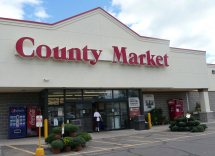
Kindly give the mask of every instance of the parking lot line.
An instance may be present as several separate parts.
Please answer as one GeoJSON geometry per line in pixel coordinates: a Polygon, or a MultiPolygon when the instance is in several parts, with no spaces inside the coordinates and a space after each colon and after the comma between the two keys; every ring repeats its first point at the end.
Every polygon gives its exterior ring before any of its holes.
{"type": "MultiPolygon", "coordinates": [[[[127,142],[125,141],[130,142],[128,141],[138,142],[149,143],[153,141],[142,140],[128,139],[121,139],[119,140],[123,141],[127,142]]],[[[113,139],[114,141],[114,138],[110,138],[113,139]]],[[[125,145],[127,144],[122,144],[125,145]]],[[[129,145],[129,144],[128,143],[128,145],[129,145]]]]}
{"type": "Polygon", "coordinates": [[[86,154],[98,152],[109,151],[116,149],[124,148],[122,147],[112,147],[114,148],[109,148],[97,150],[88,151],[76,153],[66,154],[61,156],[72,156],[77,155],[86,154]]]}
{"type": "MultiPolygon", "coordinates": [[[[92,153],[101,152],[110,151],[116,149],[122,149],[128,147],[133,147],[146,144],[161,143],[163,141],[182,141],[182,139],[189,138],[197,136],[202,136],[212,134],[214,134],[215,132],[211,132],[211,133],[198,134],[190,136],[184,136],[173,138],[161,140],[146,142],[144,142],[136,144],[119,144],[117,145],[121,145],[118,147],[108,148],[104,148],[91,146],[91,147],[96,148],[98,148],[98,150],[84,151],[86,152],[73,153],[65,155],[62,156],[71,156],[84,154],[88,154],[92,153]]],[[[104,143],[111,144],[116,144],[118,143],[115,143],[99,141],[92,140],[92,141],[104,143]]]]}
{"type": "MultiPolygon", "coordinates": [[[[128,139],[127,141],[142,142],[143,143],[150,143],[154,141],[146,141],[140,140],[128,139]]],[[[126,140],[125,139],[125,141],[126,141],[126,140]]]]}
{"type": "Polygon", "coordinates": [[[43,144],[41,146],[46,148],[50,146],[49,145],[43,144]]]}
{"type": "Polygon", "coordinates": [[[131,135],[133,136],[129,136],[127,137],[139,138],[147,138],[144,136],[135,136],[131,135]]]}
{"type": "Polygon", "coordinates": [[[35,153],[24,149],[15,147],[11,145],[6,145],[6,146],[11,148],[17,150],[30,154],[35,155],[35,153]]]}
{"type": "Polygon", "coordinates": [[[90,147],[99,149],[104,150],[109,149],[107,148],[98,147],[92,146],[87,146],[90,147]]]}
{"type": "Polygon", "coordinates": [[[129,144],[123,144],[115,143],[111,142],[103,141],[91,140],[94,142],[98,142],[106,144],[110,144],[122,146],[125,145],[131,145],[129,144]]]}

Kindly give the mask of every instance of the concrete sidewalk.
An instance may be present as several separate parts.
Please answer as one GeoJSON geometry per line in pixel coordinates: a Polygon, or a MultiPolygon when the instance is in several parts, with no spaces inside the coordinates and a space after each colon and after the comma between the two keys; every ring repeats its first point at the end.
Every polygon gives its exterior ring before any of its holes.
{"type": "MultiPolygon", "coordinates": [[[[92,137],[92,138],[96,140],[96,139],[107,138],[121,136],[126,136],[138,134],[145,134],[149,133],[158,132],[169,131],[168,125],[163,125],[165,126],[153,126],[151,129],[147,130],[137,130],[131,129],[121,130],[109,131],[105,131],[90,133],[92,137]]],[[[29,137],[31,138],[14,139],[0,139],[0,146],[9,145],[23,145],[34,144],[38,144],[38,137],[29,137]]],[[[41,141],[42,144],[47,144],[44,142],[44,138],[42,138],[41,141]]]]}

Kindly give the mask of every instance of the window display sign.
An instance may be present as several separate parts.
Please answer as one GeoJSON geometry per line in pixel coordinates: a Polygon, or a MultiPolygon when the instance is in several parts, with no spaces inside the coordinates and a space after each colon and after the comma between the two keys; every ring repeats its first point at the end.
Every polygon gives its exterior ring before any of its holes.
{"type": "Polygon", "coordinates": [[[136,116],[140,115],[140,111],[139,107],[135,107],[137,108],[130,108],[129,111],[129,117],[132,118],[136,116]]]}
{"type": "Polygon", "coordinates": [[[150,111],[155,108],[154,95],[152,94],[143,94],[143,98],[144,108],[144,112],[146,112],[150,111]]]}
{"type": "Polygon", "coordinates": [[[58,126],[58,119],[56,118],[53,119],[54,121],[53,120],[54,126],[58,126]]]}
{"type": "Polygon", "coordinates": [[[8,133],[9,131],[8,137],[11,139],[15,138],[19,138],[26,137],[26,108],[24,107],[10,107],[9,110],[9,129],[8,133]]]}
{"type": "Polygon", "coordinates": [[[140,107],[140,105],[139,98],[137,97],[131,97],[128,99],[129,103],[129,108],[134,107],[140,107]]]}
{"type": "Polygon", "coordinates": [[[58,116],[63,116],[64,115],[63,112],[63,108],[59,107],[58,110],[58,116]]]}

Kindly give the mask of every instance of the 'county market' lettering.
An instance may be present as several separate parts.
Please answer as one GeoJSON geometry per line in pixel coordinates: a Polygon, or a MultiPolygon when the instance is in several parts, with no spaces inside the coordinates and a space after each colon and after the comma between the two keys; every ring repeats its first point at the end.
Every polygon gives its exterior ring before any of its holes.
{"type": "MultiPolygon", "coordinates": [[[[81,61],[88,62],[92,65],[94,65],[98,62],[100,55],[101,57],[102,50],[92,49],[90,47],[89,49],[87,45],[82,48],[71,48],[67,49],[66,47],[60,48],[57,46],[53,48],[50,48],[50,46],[44,44],[38,45],[35,49],[34,46],[34,39],[30,37],[21,37],[16,43],[16,50],[19,56],[27,58],[30,58],[37,57],[41,59],[47,59],[52,58],[56,60],[71,61],[81,61]],[[29,52],[29,50],[25,50],[24,46],[24,42],[26,42],[30,43],[33,48],[33,50],[29,52]]],[[[131,65],[140,65],[155,66],[160,67],[169,66],[168,63],[168,57],[166,53],[164,56],[156,55],[152,55],[149,50],[142,54],[137,55],[136,53],[127,53],[126,48],[127,47],[123,47],[113,46],[113,58],[112,62],[115,63],[119,63],[131,65]]]]}
{"type": "Polygon", "coordinates": [[[113,63],[122,62],[123,64],[138,65],[158,66],[160,67],[165,66],[169,66],[168,63],[168,57],[166,53],[164,56],[157,55],[151,55],[149,50],[143,54],[138,55],[135,53],[129,53],[128,58],[127,56],[126,47],[122,47],[120,50],[117,46],[113,46],[114,52],[113,59],[113,63]]]}

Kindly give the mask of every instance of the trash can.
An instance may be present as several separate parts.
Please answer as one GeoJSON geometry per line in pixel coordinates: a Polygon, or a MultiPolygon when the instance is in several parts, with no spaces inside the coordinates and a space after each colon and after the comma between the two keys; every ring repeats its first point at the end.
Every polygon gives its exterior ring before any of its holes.
{"type": "Polygon", "coordinates": [[[145,128],[145,120],[144,115],[139,115],[135,117],[134,128],[136,130],[144,130],[145,128]]]}

